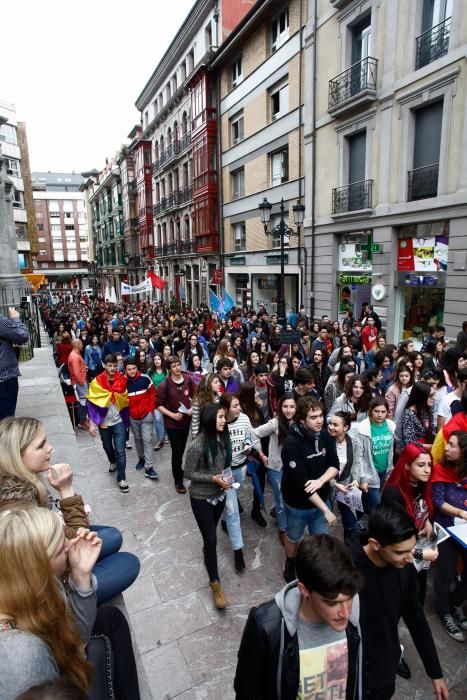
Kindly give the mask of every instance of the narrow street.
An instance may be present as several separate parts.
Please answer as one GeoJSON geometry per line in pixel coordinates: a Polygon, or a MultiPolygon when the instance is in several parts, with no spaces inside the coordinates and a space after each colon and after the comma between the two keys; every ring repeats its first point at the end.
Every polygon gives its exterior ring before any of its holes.
{"type": "MultiPolygon", "coordinates": [[[[238,647],[249,608],[271,598],[282,586],[282,553],[273,521],[268,517],[268,527],[263,530],[250,519],[251,485],[248,481],[241,497],[245,510],[242,519],[247,570],[241,575],[236,574],[228,537],[218,528],[218,548],[221,579],[229,600],[229,607],[223,612],[214,608],[201,553],[202,542],[192,514],[188,495],[178,495],[173,488],[170,467],[170,447],[166,446],[156,453],[156,468],[160,475],[160,482],[152,482],[133,468],[138,459],[134,449],[127,451],[127,477],[131,492],[121,495],[113,477],[107,473],[108,466],[100,441],[80,431],[76,437],[68,418],[52,357],[51,348],[43,334],[43,348],[35,350],[35,359],[21,365],[22,374],[17,415],[34,415],[43,421],[54,449],[53,462],[67,461],[73,466],[76,487],[92,508],[92,522],[118,526],[124,534],[124,550],[136,553],[141,561],[141,573],[135,584],[122,595],[130,622],[138,659],[143,700],[166,700],[177,697],[181,700],[234,699],[233,682],[238,647]]],[[[432,595],[428,592],[426,608],[453,700],[463,700],[467,694],[467,657],[464,646],[448,638],[441,628],[434,613],[432,595]]],[[[398,680],[396,700],[420,700],[432,697],[432,688],[405,629],[401,625],[401,638],[412,673],[411,681],[398,680]]],[[[273,501],[267,491],[267,511],[273,501]]]]}

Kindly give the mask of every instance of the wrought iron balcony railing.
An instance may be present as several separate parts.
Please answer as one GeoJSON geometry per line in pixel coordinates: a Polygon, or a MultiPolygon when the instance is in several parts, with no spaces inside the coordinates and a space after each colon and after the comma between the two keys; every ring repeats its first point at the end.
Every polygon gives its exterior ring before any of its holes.
{"type": "Polygon", "coordinates": [[[161,198],[160,202],[155,204],[153,210],[155,216],[156,216],[172,208],[183,205],[192,200],[192,186],[188,186],[180,190],[175,190],[166,196],[161,198]]]}
{"type": "Polygon", "coordinates": [[[344,102],[352,98],[355,98],[365,91],[376,92],[377,64],[377,59],[369,57],[367,57],[356,63],[342,73],[329,81],[328,108],[330,110],[334,109],[344,102]]]}
{"type": "Polygon", "coordinates": [[[372,208],[372,188],[373,180],[362,180],[364,181],[355,182],[332,190],[332,215],[340,214],[360,210],[372,208]]]}
{"type": "Polygon", "coordinates": [[[447,53],[449,45],[451,18],[448,18],[441,23],[427,30],[416,39],[416,70],[429,64],[447,53]]]}
{"type": "Polygon", "coordinates": [[[195,239],[191,239],[187,240],[179,240],[164,244],[155,248],[155,258],[184,254],[196,253],[196,243],[195,239]]]}
{"type": "Polygon", "coordinates": [[[409,171],[408,176],[408,201],[413,201],[437,196],[438,184],[439,164],[436,163],[409,171]]]}
{"type": "Polygon", "coordinates": [[[163,150],[153,164],[153,174],[155,174],[180,154],[191,145],[191,131],[189,131],[179,139],[175,140],[163,150]]]}

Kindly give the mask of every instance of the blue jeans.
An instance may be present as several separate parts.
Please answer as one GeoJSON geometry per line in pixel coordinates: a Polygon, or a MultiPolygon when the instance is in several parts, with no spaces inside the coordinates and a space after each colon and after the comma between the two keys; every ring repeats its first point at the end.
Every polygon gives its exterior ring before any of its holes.
{"type": "Polygon", "coordinates": [[[267,479],[272,488],[274,497],[276,518],[277,527],[281,530],[286,530],[287,522],[284,504],[281,491],[282,472],[267,468],[267,479]]]}
{"type": "MultiPolygon", "coordinates": [[[[231,544],[234,551],[238,550],[243,548],[243,540],[240,523],[240,517],[237,493],[236,489],[230,488],[227,492],[223,514],[223,518],[226,523],[231,544]]],[[[246,465],[232,470],[234,481],[243,484],[246,473],[246,465]]]]}
{"type": "Polygon", "coordinates": [[[340,501],[336,501],[340,512],[344,533],[344,541],[346,545],[349,545],[356,530],[358,530],[358,522],[363,517],[363,513],[360,511],[355,511],[355,512],[344,503],[340,501]]]}
{"type": "MultiPolygon", "coordinates": [[[[306,525],[310,534],[329,534],[329,527],[322,513],[318,508],[314,507],[310,509],[300,509],[294,508],[285,503],[286,521],[287,519],[286,535],[288,540],[294,544],[298,543],[302,537],[306,525]]],[[[330,508],[329,501],[325,504],[330,508]]]]}
{"type": "Polygon", "coordinates": [[[158,442],[162,442],[165,439],[166,435],[165,427],[163,417],[159,410],[155,409],[154,412],[155,425],[155,429],[156,435],[158,442]]]}
{"type": "Polygon", "coordinates": [[[117,472],[117,482],[125,480],[126,474],[126,454],[125,450],[126,442],[126,428],[123,421],[107,428],[103,428],[99,427],[99,431],[103,447],[108,459],[111,464],[116,464],[117,472]]]}
{"type": "Polygon", "coordinates": [[[88,385],[87,383],[83,385],[78,384],[74,385],[74,389],[79,403],[78,404],[77,412],[78,414],[78,419],[80,423],[84,423],[87,419],[86,398],[85,399],[88,389],[88,385]]]}
{"type": "Polygon", "coordinates": [[[385,482],[386,476],[386,471],[385,471],[378,474],[380,483],[380,487],[369,487],[367,493],[362,492],[362,504],[364,508],[365,513],[369,514],[371,510],[381,502],[381,493],[385,482]]]}
{"type": "Polygon", "coordinates": [[[122,537],[120,531],[116,528],[103,525],[91,525],[90,529],[96,532],[102,541],[102,548],[97,562],[93,569],[93,573],[98,581],[97,604],[101,605],[125,590],[135,581],[139,573],[140,567],[139,559],[133,554],[119,551],[122,544],[122,537]]]}

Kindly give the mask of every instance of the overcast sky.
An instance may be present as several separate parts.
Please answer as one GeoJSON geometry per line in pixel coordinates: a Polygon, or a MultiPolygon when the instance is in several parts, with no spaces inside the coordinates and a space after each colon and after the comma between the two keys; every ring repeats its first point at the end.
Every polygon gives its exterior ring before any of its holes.
{"type": "Polygon", "coordinates": [[[31,171],[79,171],[104,167],[106,157],[112,157],[140,117],[134,103],[194,3],[194,0],[142,0],[138,2],[126,0],[18,0],[4,4],[2,11],[0,98],[16,104],[17,118],[27,124],[31,171]]]}

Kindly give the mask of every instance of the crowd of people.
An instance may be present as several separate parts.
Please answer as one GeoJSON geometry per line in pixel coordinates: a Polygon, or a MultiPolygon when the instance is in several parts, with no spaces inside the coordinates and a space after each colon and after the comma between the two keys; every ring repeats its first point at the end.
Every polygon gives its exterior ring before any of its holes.
{"type": "MultiPolygon", "coordinates": [[[[290,314],[282,325],[264,309],[234,309],[222,318],[205,308],[174,310],[163,304],[139,302],[116,305],[87,299],[43,304],[42,315],[62,382],[74,392],[78,428],[99,436],[120,493],[128,493],[127,463],[134,437],[136,470],[155,482],[166,477],[159,465],[159,450],[170,451],[173,486],[178,495],[189,494],[192,511],[203,540],[203,557],[215,606],[221,610],[230,607],[218,573],[217,534],[219,520],[233,550],[233,565],[238,575],[249,575],[242,529],[275,525],[284,554],[284,588],[273,600],[251,610],[239,649],[235,686],[236,698],[278,698],[341,697],[384,700],[394,695],[396,673],[409,680],[411,673],[401,651],[397,628],[403,617],[439,700],[449,696],[423,605],[431,567],[437,611],[445,633],[458,643],[466,640],[467,550],[452,536],[437,546],[438,533],[467,519],[467,321],[453,346],[447,343],[443,326],[436,326],[417,351],[411,339],[389,345],[372,305],[366,305],[361,318],[309,320],[303,308],[290,314]],[[241,517],[247,504],[241,488],[249,477],[253,487],[248,519],[241,517]],[[331,535],[339,514],[344,539],[331,535]],[[265,506],[265,493],[270,487],[273,505],[269,513],[265,506]]],[[[134,582],[140,566],[136,556],[120,551],[122,537],[114,527],[89,525],[81,497],[74,492],[71,466],[50,464],[50,447],[42,425],[33,419],[9,417],[0,422],[0,541],[9,543],[1,555],[42,569],[43,579],[32,577],[19,596],[12,596],[12,576],[0,574],[0,679],[9,668],[10,680],[0,687],[6,698],[13,698],[33,684],[63,677],[86,693],[91,687],[90,635],[109,639],[118,667],[114,689],[117,698],[138,698],[138,685],[128,627],[108,600],[134,582]],[[38,658],[31,675],[14,661],[27,653],[38,658]],[[49,618],[36,610],[50,590],[49,618]],[[58,614],[64,616],[63,634],[53,636],[58,614]],[[81,660],[70,670],[65,661],[71,652],[81,660]],[[51,507],[59,501],[61,531],[51,507]]]]}

